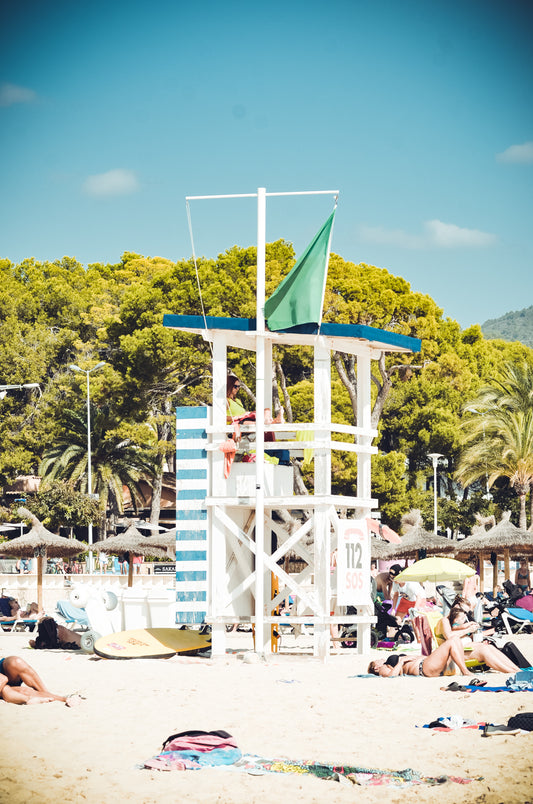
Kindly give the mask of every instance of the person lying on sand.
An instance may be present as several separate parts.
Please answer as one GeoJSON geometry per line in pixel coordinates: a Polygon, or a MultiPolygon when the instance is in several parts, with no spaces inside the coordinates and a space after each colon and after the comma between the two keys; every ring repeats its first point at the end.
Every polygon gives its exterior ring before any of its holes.
{"type": "Polygon", "coordinates": [[[428,656],[411,656],[403,654],[392,654],[386,659],[377,659],[371,662],[368,667],[368,673],[384,677],[390,677],[402,675],[408,675],[432,677],[437,677],[443,675],[449,661],[453,660],[460,670],[461,675],[468,676],[475,675],[467,669],[464,660],[464,653],[459,638],[452,638],[441,645],[428,656]]]}
{"type": "Polygon", "coordinates": [[[0,697],[7,702],[21,705],[38,704],[55,701],[60,701],[71,707],[81,702],[82,698],[78,693],[68,696],[62,696],[49,692],[35,670],[21,658],[13,655],[0,659],[0,697]]]}
{"type": "Polygon", "coordinates": [[[36,639],[29,639],[29,646],[35,649],[52,649],[79,650],[81,646],[81,635],[56,622],[52,617],[44,617],[40,622],[38,626],[38,634],[36,639]]]}

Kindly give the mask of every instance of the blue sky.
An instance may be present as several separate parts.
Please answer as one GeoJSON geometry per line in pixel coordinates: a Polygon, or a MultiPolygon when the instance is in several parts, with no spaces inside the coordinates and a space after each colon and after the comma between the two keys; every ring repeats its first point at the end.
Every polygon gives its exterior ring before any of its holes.
{"type": "MultiPolygon", "coordinates": [[[[18,262],[27,257],[50,261],[68,255],[82,262],[117,262],[125,250],[175,260],[191,256],[184,196],[252,192],[263,185],[270,192],[340,189],[332,249],[347,260],[377,265],[405,278],[415,290],[430,294],[446,314],[465,326],[533,305],[533,127],[532,66],[533,3],[525,0],[292,0],[205,2],[118,0],[4,0],[0,8],[0,256],[18,262]]],[[[235,244],[248,247],[256,241],[256,204],[253,200],[199,201],[191,205],[196,253],[213,257],[235,244]]],[[[267,240],[288,239],[299,254],[333,208],[331,197],[313,196],[267,200],[267,240]]]]}

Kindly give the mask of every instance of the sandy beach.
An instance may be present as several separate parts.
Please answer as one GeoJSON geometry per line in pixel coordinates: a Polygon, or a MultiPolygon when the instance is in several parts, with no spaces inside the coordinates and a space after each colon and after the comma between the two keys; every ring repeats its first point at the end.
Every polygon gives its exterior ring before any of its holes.
{"type": "MultiPolygon", "coordinates": [[[[436,731],[420,727],[442,716],[458,715],[476,722],[506,723],[511,715],[533,710],[533,692],[451,692],[440,689],[454,679],[407,677],[392,679],[356,677],[366,672],[368,658],[340,648],[325,664],[301,652],[312,645],[309,637],[283,637],[286,653],[274,654],[265,661],[249,662],[243,658],[252,650],[251,634],[236,633],[229,636],[230,653],[220,658],[180,657],[164,660],[107,660],[76,652],[30,650],[27,634],[3,634],[0,655],[20,655],[36,669],[52,692],[66,694],[80,690],[87,698],[75,709],[58,702],[35,706],[14,706],[1,701],[3,744],[0,779],[0,800],[8,802],[115,802],[124,798],[141,803],[159,800],[224,803],[229,802],[411,802],[476,802],[518,804],[533,800],[533,732],[483,738],[481,730],[436,731]],[[222,769],[161,772],[142,768],[143,763],[158,752],[167,736],[190,729],[224,730],[233,735],[243,753],[384,769],[413,769],[426,776],[452,776],[477,779],[465,785],[450,780],[438,786],[356,786],[294,774],[254,775],[222,769]]],[[[533,660],[533,635],[512,638],[524,654],[533,660]]],[[[505,683],[506,676],[490,672],[483,677],[491,687],[505,683]]]]}

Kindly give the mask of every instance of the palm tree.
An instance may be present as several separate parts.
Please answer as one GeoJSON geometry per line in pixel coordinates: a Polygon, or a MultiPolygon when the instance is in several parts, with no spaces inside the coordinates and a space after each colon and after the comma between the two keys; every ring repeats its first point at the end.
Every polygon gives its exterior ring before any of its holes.
{"type": "Polygon", "coordinates": [[[99,496],[105,535],[106,512],[110,506],[112,515],[123,513],[123,486],[127,487],[135,504],[144,502],[140,481],[153,477],[156,465],[153,452],[148,448],[120,435],[117,429],[118,422],[113,419],[108,406],[91,409],[91,447],[92,490],[87,489],[88,472],[87,435],[87,423],[85,414],[70,410],[64,412],[64,434],[57,439],[55,446],[45,451],[39,470],[44,486],[56,480],[69,479],[74,486],[91,493],[95,493],[99,496]]]}
{"type": "Polygon", "coordinates": [[[524,531],[527,527],[526,504],[526,496],[533,482],[533,406],[522,405],[519,399],[498,393],[497,387],[491,398],[488,389],[482,389],[479,398],[470,404],[482,416],[466,418],[463,425],[466,435],[456,474],[457,479],[467,486],[486,475],[489,487],[500,477],[507,478],[520,499],[520,518],[519,525],[524,531]]]}

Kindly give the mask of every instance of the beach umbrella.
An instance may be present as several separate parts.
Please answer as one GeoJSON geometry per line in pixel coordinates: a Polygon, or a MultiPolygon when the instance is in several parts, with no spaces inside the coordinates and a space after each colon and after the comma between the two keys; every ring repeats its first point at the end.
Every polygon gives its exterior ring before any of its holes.
{"type": "Polygon", "coordinates": [[[152,535],[150,541],[156,546],[166,550],[167,552],[167,558],[171,561],[175,561],[176,555],[176,539],[177,527],[171,530],[152,535]]]}
{"type": "Polygon", "coordinates": [[[32,527],[28,534],[16,538],[6,543],[4,548],[5,554],[25,558],[37,557],[37,598],[39,609],[43,610],[43,575],[47,557],[71,557],[87,550],[88,546],[84,542],[59,536],[47,530],[37,517],[26,508],[18,508],[18,515],[22,518],[30,520],[32,527]]]}
{"type": "Polygon", "coordinates": [[[432,556],[416,562],[398,574],[394,580],[402,582],[416,581],[421,583],[425,581],[430,581],[436,583],[444,581],[458,580],[462,580],[475,574],[475,569],[461,562],[451,558],[439,556],[432,556]]]}
{"type": "Polygon", "coordinates": [[[128,587],[133,586],[133,556],[147,556],[165,559],[169,558],[164,550],[152,542],[152,537],[143,535],[133,523],[124,532],[107,538],[95,544],[95,549],[111,555],[118,555],[126,554],[128,562],[128,587]]]}
{"type": "Polygon", "coordinates": [[[401,543],[401,539],[399,535],[388,526],[383,524],[377,520],[368,517],[366,521],[368,526],[369,532],[374,535],[383,539],[388,542],[397,543],[401,543]]]}
{"type": "Polygon", "coordinates": [[[389,558],[400,557],[410,557],[417,556],[422,551],[432,555],[444,553],[453,552],[455,547],[455,543],[448,539],[432,532],[427,531],[422,526],[418,525],[411,528],[401,539],[401,544],[389,544],[389,558]]]}
{"type": "Polygon", "coordinates": [[[370,552],[371,558],[375,560],[379,559],[384,560],[388,560],[390,557],[390,544],[387,542],[382,540],[371,534],[370,539],[370,552]]]}
{"type": "MultiPolygon", "coordinates": [[[[521,529],[510,523],[510,515],[506,514],[499,523],[486,532],[478,531],[460,542],[456,543],[454,553],[457,556],[475,555],[480,558],[480,580],[483,589],[484,575],[484,569],[483,556],[492,553],[503,555],[505,568],[505,579],[508,580],[510,576],[510,554],[525,556],[533,554],[533,533],[521,529]]],[[[498,567],[495,561],[493,572],[493,591],[496,592],[498,567]]]]}

